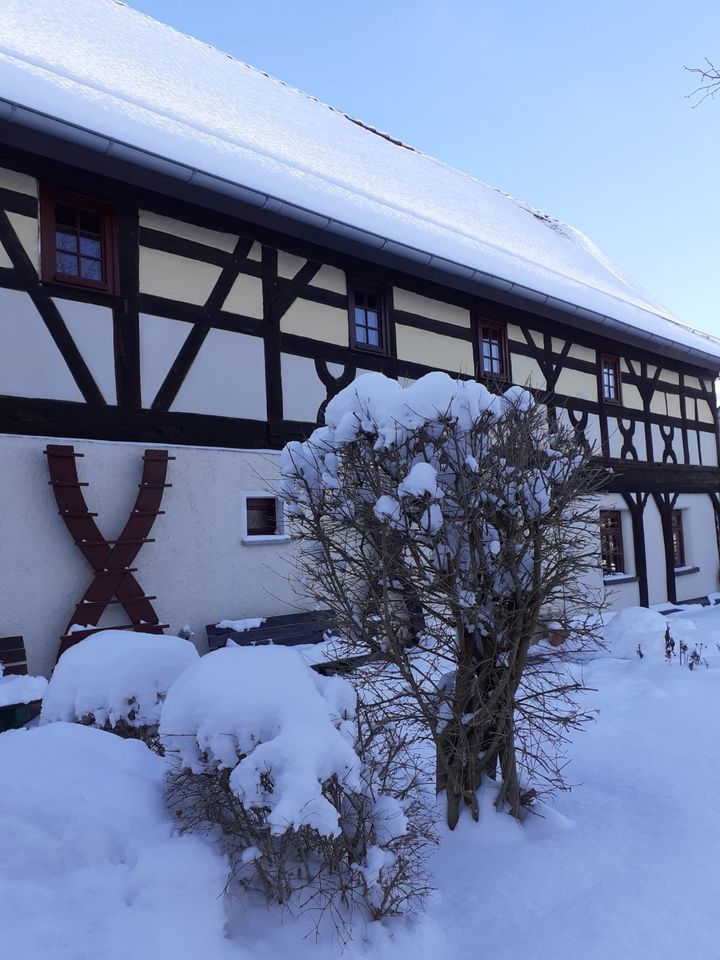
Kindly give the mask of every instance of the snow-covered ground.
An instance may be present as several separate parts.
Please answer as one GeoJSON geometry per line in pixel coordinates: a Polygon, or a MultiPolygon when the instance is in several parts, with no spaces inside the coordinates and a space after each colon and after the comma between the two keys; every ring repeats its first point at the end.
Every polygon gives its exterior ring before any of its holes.
{"type": "MultiPolygon", "coordinates": [[[[717,739],[720,709],[720,608],[684,611],[668,619],[674,638],[703,643],[709,668],[667,665],[659,652],[626,658],[600,657],[582,666],[597,719],[574,739],[569,779],[578,786],[522,825],[492,810],[490,793],[483,796],[481,824],[463,819],[454,834],[444,833],[432,864],[435,887],[423,921],[360,930],[344,955],[350,960],[371,956],[377,960],[456,960],[483,955],[499,960],[665,960],[713,960],[720,955],[720,920],[716,907],[720,878],[717,801],[720,785],[717,739]]],[[[224,901],[225,865],[221,856],[202,838],[177,836],[160,800],[163,762],[140,743],[77,725],[56,723],[0,735],[0,938],[2,956],[60,960],[203,958],[210,960],[274,960],[279,955],[298,960],[329,960],[341,953],[336,943],[307,936],[307,926],[255,904],[224,901]]]]}

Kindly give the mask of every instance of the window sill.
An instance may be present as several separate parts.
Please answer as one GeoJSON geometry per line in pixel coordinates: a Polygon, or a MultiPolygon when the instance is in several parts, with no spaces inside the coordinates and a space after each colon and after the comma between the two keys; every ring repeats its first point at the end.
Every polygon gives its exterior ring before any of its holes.
{"type": "Polygon", "coordinates": [[[687,566],[673,568],[675,577],[681,576],[688,575],[700,572],[700,568],[697,566],[687,566]]]}
{"type": "Polygon", "coordinates": [[[607,577],[603,577],[603,584],[610,586],[619,584],[632,583],[638,582],[638,577],[633,575],[626,575],[616,575],[607,577]]]}
{"type": "Polygon", "coordinates": [[[289,542],[291,539],[290,535],[284,534],[275,534],[273,535],[246,535],[241,537],[241,542],[245,545],[268,544],[277,544],[289,542]]]}

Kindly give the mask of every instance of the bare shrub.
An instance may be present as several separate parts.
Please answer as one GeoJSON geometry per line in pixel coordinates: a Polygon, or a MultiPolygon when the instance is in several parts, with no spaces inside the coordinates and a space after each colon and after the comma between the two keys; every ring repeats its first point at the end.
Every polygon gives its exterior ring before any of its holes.
{"type": "Polygon", "coordinates": [[[365,654],[387,663],[382,691],[373,700],[429,738],[437,756],[437,787],[447,792],[448,823],[455,826],[463,803],[478,818],[477,793],[484,776],[498,781],[497,805],[516,815],[540,792],[563,786],[563,747],[567,732],[586,718],[572,698],[583,686],[559,664],[557,652],[533,644],[549,616],[570,634],[575,652],[593,643],[604,592],[598,579],[597,507],[593,497],[600,481],[591,453],[570,427],[552,417],[524,391],[514,387],[500,398],[473,381],[456,382],[441,374],[430,374],[405,389],[379,375],[363,376],[328,404],[326,422],[307,442],[289,444],[283,452],[283,494],[300,547],[298,559],[306,592],[336,615],[348,657],[365,654]]]}

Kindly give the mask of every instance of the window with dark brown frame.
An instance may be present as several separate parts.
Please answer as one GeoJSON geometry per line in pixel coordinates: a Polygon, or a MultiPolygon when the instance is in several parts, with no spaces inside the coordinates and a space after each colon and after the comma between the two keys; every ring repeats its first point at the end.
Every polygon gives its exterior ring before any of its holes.
{"type": "Polygon", "coordinates": [[[606,402],[613,403],[621,403],[621,380],[619,358],[610,356],[604,355],[601,358],[601,372],[602,392],[603,398],[606,402]]]}
{"type": "Polygon", "coordinates": [[[274,536],[278,533],[277,510],[277,501],[275,497],[247,497],[246,502],[246,527],[248,536],[274,536]]]}
{"type": "Polygon", "coordinates": [[[600,529],[602,570],[604,577],[625,572],[625,566],[621,516],[621,512],[613,510],[600,511],[600,529]]]}
{"type": "Polygon", "coordinates": [[[509,369],[507,349],[507,333],[505,325],[484,320],[479,320],[478,325],[479,354],[480,372],[481,376],[504,379],[508,377],[509,369]]]}
{"type": "Polygon", "coordinates": [[[671,517],[671,524],[674,564],[675,569],[686,566],[682,514],[682,510],[673,510],[671,517]]]}
{"type": "Polygon", "coordinates": [[[56,282],[116,293],[115,239],[114,209],[109,204],[82,196],[50,188],[43,188],[40,198],[42,277],[44,282],[56,282]]]}
{"type": "Polygon", "coordinates": [[[387,317],[384,293],[381,288],[376,288],[350,282],[348,286],[348,298],[351,347],[385,354],[389,352],[388,342],[387,317]]]}

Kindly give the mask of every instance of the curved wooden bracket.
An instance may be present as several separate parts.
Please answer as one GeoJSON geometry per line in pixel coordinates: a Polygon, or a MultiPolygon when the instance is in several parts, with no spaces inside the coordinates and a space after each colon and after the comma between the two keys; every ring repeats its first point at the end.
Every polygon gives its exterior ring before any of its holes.
{"type": "Polygon", "coordinates": [[[71,645],[97,630],[100,619],[110,604],[119,603],[130,618],[129,628],[151,632],[162,632],[165,626],[160,623],[151,601],[156,598],[145,595],[135,576],[132,564],[144,543],[152,542],[149,535],[156,517],[161,513],[160,506],[165,488],[172,485],[166,483],[167,465],[170,458],[166,450],[145,450],[142,475],[135,504],[121,533],[117,540],[107,540],[101,533],[94,519],[96,515],[88,510],[82,488],[89,485],[78,480],[76,460],[84,455],[75,452],[72,445],[49,444],[46,449],[50,480],[59,513],[78,548],[96,574],[73,612],[60,643],[59,656],[71,645]]]}

